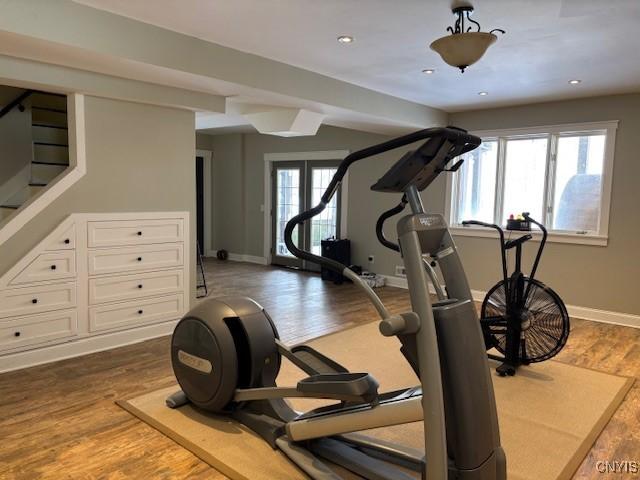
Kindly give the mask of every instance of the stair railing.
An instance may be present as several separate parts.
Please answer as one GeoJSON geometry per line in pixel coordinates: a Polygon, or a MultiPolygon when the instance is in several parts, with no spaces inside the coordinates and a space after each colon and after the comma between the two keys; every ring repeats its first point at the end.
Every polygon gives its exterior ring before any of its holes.
{"type": "Polygon", "coordinates": [[[4,117],[7,114],[14,108],[18,106],[21,112],[24,111],[24,106],[21,105],[23,101],[36,92],[35,90],[27,90],[21,94],[1,109],[0,110],[0,118],[4,117]]]}

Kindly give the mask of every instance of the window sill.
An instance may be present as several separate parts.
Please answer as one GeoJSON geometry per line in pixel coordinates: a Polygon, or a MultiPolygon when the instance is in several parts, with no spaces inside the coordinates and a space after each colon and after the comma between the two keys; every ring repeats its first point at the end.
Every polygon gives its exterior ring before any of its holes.
{"type": "MultiPolygon", "coordinates": [[[[597,246],[608,246],[608,236],[590,235],[586,235],[567,233],[549,232],[547,240],[548,243],[560,243],[575,244],[597,246]]],[[[452,226],[449,229],[452,235],[459,236],[486,238],[498,238],[498,234],[496,231],[489,229],[472,227],[452,226]]],[[[530,233],[533,237],[532,241],[541,241],[542,236],[541,232],[536,231],[528,232],[519,232],[513,231],[513,234],[524,233],[530,233]]],[[[505,230],[505,237],[508,237],[510,232],[505,230]]]]}

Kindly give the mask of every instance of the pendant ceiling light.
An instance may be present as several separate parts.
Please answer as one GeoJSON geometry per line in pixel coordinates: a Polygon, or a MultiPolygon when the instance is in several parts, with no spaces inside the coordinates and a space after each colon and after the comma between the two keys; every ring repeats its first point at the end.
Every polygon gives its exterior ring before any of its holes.
{"type": "Polygon", "coordinates": [[[491,44],[492,44],[498,39],[494,32],[506,33],[501,29],[494,29],[489,32],[482,32],[480,24],[469,17],[475,9],[469,3],[464,3],[456,6],[451,10],[457,18],[453,27],[449,26],[447,29],[451,34],[438,39],[431,43],[430,48],[438,53],[447,64],[458,68],[464,73],[465,69],[479,60],[485,53],[491,44]],[[473,31],[474,27],[465,25],[465,18],[468,23],[474,24],[477,30],[473,31]]]}

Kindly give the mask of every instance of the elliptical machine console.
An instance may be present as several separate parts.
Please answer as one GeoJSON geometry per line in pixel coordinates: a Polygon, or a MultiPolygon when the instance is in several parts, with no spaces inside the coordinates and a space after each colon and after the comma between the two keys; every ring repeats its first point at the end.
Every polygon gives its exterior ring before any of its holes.
{"type": "MultiPolygon", "coordinates": [[[[506,461],[500,442],[494,395],[481,332],[466,277],[454,243],[442,216],[425,213],[419,192],[428,187],[441,172],[457,169],[462,162],[446,167],[455,158],[480,146],[480,139],[454,127],[426,129],[352,153],[342,161],[318,205],[290,219],[285,230],[285,242],[291,254],[339,273],[352,280],[375,308],[381,319],[379,328],[382,335],[398,337],[402,353],[416,374],[417,386],[397,391],[380,392],[378,382],[368,372],[352,372],[307,345],[289,347],[281,342],[274,322],[260,305],[246,297],[207,298],[189,312],[176,326],[171,343],[171,356],[174,372],[182,390],[167,398],[167,405],[175,409],[187,403],[213,413],[231,416],[278,449],[312,479],[341,479],[328,465],[334,463],[366,479],[406,480],[414,477],[405,473],[407,468],[419,473],[423,479],[506,480],[506,461]],[[292,238],[293,228],[319,214],[328,205],[352,163],[422,140],[420,147],[405,154],[371,189],[375,191],[401,194],[403,206],[409,203],[412,213],[400,219],[397,228],[399,246],[406,270],[412,311],[392,316],[376,293],[347,266],[300,249],[292,238]],[[426,461],[421,452],[381,442],[354,432],[423,420],[426,461]],[[429,272],[424,257],[438,258],[450,298],[432,305],[429,293],[429,272]],[[283,357],[308,375],[292,387],[275,385],[283,357]],[[335,400],[331,405],[298,414],[285,399],[292,397],[305,397],[335,400]]],[[[386,211],[378,222],[380,226],[389,215],[386,211]]],[[[378,237],[388,242],[379,230],[378,237]]]]}

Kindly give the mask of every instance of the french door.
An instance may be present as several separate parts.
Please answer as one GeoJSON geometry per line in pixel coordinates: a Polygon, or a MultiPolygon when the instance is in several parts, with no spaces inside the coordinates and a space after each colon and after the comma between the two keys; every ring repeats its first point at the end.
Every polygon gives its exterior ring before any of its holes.
{"type": "MultiPolygon", "coordinates": [[[[310,270],[319,270],[318,266],[294,257],[288,250],[284,241],[284,231],[287,223],[293,216],[318,204],[337,169],[339,161],[300,161],[272,162],[272,264],[294,267],[310,270]]],[[[321,255],[321,241],[328,238],[340,238],[340,191],[338,191],[322,213],[305,224],[303,229],[299,225],[294,229],[293,236],[294,243],[300,248],[321,255]]]]}

